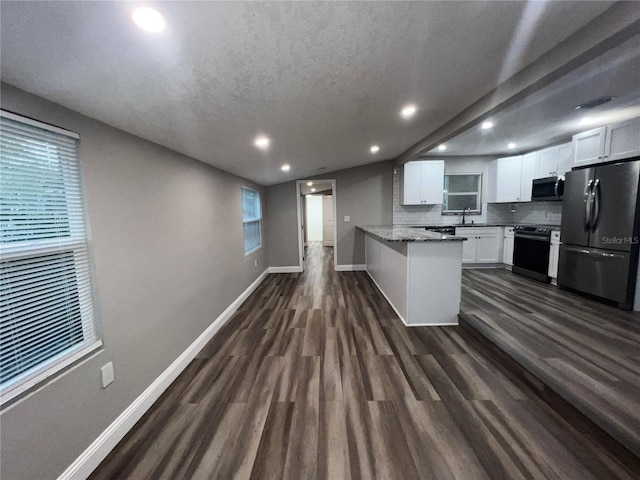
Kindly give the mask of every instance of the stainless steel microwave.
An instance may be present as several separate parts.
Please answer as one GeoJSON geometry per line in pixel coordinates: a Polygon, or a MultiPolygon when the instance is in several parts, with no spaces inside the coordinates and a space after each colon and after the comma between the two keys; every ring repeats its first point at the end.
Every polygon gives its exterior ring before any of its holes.
{"type": "Polygon", "coordinates": [[[564,176],[554,176],[542,178],[534,179],[532,185],[532,196],[531,194],[532,201],[550,201],[562,200],[564,189],[564,176]]]}

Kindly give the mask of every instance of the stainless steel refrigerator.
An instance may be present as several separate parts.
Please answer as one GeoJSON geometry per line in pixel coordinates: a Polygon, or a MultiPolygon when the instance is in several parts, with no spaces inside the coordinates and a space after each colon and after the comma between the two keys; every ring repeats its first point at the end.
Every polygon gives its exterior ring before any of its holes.
{"type": "Polygon", "coordinates": [[[639,194],[640,160],[636,160],[574,170],[567,173],[564,190],[558,280],[558,285],[608,300],[625,309],[631,309],[633,305],[638,259],[638,237],[640,225],[640,198],[639,194]]]}

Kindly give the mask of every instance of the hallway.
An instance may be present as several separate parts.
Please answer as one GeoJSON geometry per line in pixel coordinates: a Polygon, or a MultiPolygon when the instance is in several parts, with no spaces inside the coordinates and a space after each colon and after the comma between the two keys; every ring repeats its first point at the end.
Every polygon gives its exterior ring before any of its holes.
{"type": "Polygon", "coordinates": [[[471,334],[459,327],[405,327],[364,272],[334,272],[331,248],[313,244],[307,251],[307,270],[300,274],[270,274],[266,279],[94,473],[91,479],[189,479],[193,478],[236,479],[471,479],[566,478],[595,479],[634,478],[634,473],[570,425],[537,398],[528,387],[499,366],[471,334]]]}

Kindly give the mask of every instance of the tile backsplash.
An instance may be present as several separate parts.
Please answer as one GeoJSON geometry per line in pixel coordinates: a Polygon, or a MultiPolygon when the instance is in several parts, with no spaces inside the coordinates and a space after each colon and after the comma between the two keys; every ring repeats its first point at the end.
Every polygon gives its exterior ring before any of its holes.
{"type": "MultiPolygon", "coordinates": [[[[546,201],[548,202],[497,203],[492,204],[482,203],[482,214],[466,217],[475,223],[518,224],[560,225],[561,221],[562,207],[562,202],[546,201]]],[[[441,214],[442,205],[415,205],[405,206],[400,204],[400,175],[393,175],[393,223],[401,225],[452,224],[457,224],[461,221],[459,216],[445,215],[441,214]]]]}

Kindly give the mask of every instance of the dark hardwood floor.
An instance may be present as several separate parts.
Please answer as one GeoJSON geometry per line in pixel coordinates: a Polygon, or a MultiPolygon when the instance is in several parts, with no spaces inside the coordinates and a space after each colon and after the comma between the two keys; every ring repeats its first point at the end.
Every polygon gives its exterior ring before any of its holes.
{"type": "Polygon", "coordinates": [[[585,415],[637,455],[640,455],[640,313],[619,310],[548,284],[537,282],[502,269],[486,270],[464,270],[461,312],[461,317],[585,415]]]}
{"type": "Polygon", "coordinates": [[[314,244],[307,253],[308,269],[302,274],[271,274],[267,278],[92,475],[91,479],[368,479],[638,479],[639,470],[619,460],[567,422],[538,397],[528,385],[498,363],[487,348],[462,327],[405,327],[364,272],[333,272],[331,250],[314,244]]]}

